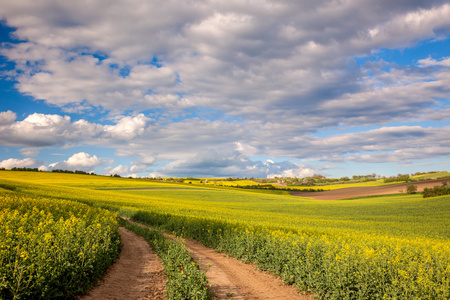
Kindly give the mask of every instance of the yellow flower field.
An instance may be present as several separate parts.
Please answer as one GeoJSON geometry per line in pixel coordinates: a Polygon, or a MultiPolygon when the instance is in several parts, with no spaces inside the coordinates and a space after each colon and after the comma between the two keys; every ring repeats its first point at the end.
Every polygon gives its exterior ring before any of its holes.
{"type": "Polygon", "coordinates": [[[217,248],[243,260],[255,263],[262,269],[270,271],[289,283],[298,286],[300,290],[312,292],[324,299],[450,299],[450,197],[446,196],[425,199],[418,195],[405,194],[337,201],[319,201],[287,195],[263,194],[243,190],[186,184],[178,184],[96,176],[65,174],[37,173],[32,176],[18,172],[0,171],[0,186],[14,186],[17,192],[41,196],[62,198],[114,210],[135,220],[202,241],[206,245],[217,248]]]}
{"type": "Polygon", "coordinates": [[[41,198],[30,195],[22,195],[0,189],[0,299],[45,299],[66,298],[80,293],[89,288],[114,260],[118,256],[120,242],[118,232],[117,218],[114,214],[79,203],[49,198],[41,198]]]}

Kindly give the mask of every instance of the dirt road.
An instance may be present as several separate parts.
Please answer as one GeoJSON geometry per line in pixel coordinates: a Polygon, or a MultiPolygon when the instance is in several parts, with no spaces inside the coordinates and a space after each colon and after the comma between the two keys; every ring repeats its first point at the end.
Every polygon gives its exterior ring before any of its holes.
{"type": "Polygon", "coordinates": [[[198,263],[199,259],[203,269],[206,265],[210,265],[206,274],[208,280],[211,284],[211,289],[218,299],[250,299],[276,299],[283,300],[287,299],[292,300],[308,300],[313,299],[312,296],[305,296],[298,293],[295,287],[286,285],[278,278],[266,273],[257,270],[256,267],[250,264],[246,264],[233,258],[217,252],[213,249],[206,247],[196,241],[185,239],[186,247],[191,250],[191,255],[198,263]]]}
{"type": "Polygon", "coordinates": [[[87,295],[77,298],[81,300],[108,299],[152,299],[156,300],[165,299],[163,292],[165,287],[166,277],[163,272],[163,266],[156,255],[149,246],[145,239],[124,228],[120,228],[120,231],[123,247],[119,258],[112,266],[101,280],[100,284],[94,287],[87,295]]]}
{"type": "Polygon", "coordinates": [[[291,192],[291,195],[296,196],[307,197],[312,198],[318,200],[337,200],[356,197],[360,197],[378,195],[396,194],[401,193],[406,193],[406,189],[407,185],[416,185],[418,188],[417,192],[421,192],[425,188],[431,188],[435,186],[440,186],[442,182],[446,181],[450,183],[450,179],[442,179],[426,181],[406,183],[397,184],[382,186],[365,187],[361,187],[345,188],[321,192],[291,192]]]}

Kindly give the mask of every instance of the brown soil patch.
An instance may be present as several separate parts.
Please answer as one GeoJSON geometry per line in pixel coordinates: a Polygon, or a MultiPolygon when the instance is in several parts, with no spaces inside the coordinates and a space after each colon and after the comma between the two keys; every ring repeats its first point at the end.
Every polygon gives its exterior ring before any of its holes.
{"type": "Polygon", "coordinates": [[[424,188],[431,188],[435,186],[440,186],[442,182],[446,181],[450,182],[450,179],[442,179],[416,182],[396,184],[383,186],[365,187],[359,187],[345,188],[327,191],[319,192],[291,192],[291,195],[296,196],[312,198],[318,200],[337,200],[350,198],[357,197],[361,197],[379,195],[395,194],[402,193],[406,193],[406,189],[407,185],[414,185],[418,187],[417,191],[422,192],[424,188]]]}
{"type": "Polygon", "coordinates": [[[167,279],[163,272],[163,266],[144,238],[138,236],[132,232],[124,228],[120,228],[121,239],[123,246],[121,253],[118,259],[107,272],[105,276],[101,279],[100,284],[94,287],[87,295],[77,298],[81,300],[104,299],[154,299],[156,300],[165,299],[164,295],[165,283],[167,279]]]}

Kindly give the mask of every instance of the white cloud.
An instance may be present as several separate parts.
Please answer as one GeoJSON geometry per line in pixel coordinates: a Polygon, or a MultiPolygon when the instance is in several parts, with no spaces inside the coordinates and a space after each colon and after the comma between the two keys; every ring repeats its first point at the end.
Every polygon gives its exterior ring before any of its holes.
{"type": "Polygon", "coordinates": [[[37,168],[41,171],[48,171],[49,169],[46,165],[42,165],[37,168]]]}
{"type": "Polygon", "coordinates": [[[30,149],[37,151],[39,147],[44,147],[57,145],[64,146],[80,143],[89,143],[94,140],[97,143],[102,140],[115,141],[131,140],[137,136],[142,135],[150,119],[141,114],[135,117],[131,117],[127,116],[119,118],[116,125],[103,125],[95,123],[91,123],[83,119],[73,122],[69,116],[51,115],[34,113],[23,120],[12,123],[7,126],[0,127],[0,140],[4,146],[26,146],[30,149]]]}
{"type": "Polygon", "coordinates": [[[140,164],[136,165],[132,165],[129,170],[131,171],[129,172],[138,172],[138,173],[142,172],[146,172],[148,168],[148,165],[146,164],[140,164]]]}
{"type": "Polygon", "coordinates": [[[302,166],[298,165],[297,169],[292,169],[284,170],[280,173],[273,174],[269,174],[268,173],[267,178],[276,178],[274,177],[282,178],[280,177],[302,178],[314,176],[314,175],[319,173],[313,169],[309,168],[305,168],[302,166]]]}
{"type": "Polygon", "coordinates": [[[20,146],[43,147],[51,145],[63,145],[69,141],[76,141],[80,137],[75,135],[67,135],[67,130],[70,124],[70,117],[66,116],[63,117],[58,115],[48,115],[35,113],[30,115],[22,121],[15,122],[7,126],[0,128],[0,140],[3,145],[20,146]]]}
{"type": "Polygon", "coordinates": [[[9,49],[3,49],[1,53],[12,60],[25,62],[17,66],[25,73],[19,73],[17,77],[18,82],[17,86],[22,93],[32,96],[37,99],[42,99],[49,103],[72,109],[79,107],[81,111],[88,108],[81,106],[69,106],[85,101],[92,106],[100,106],[106,109],[116,111],[127,109],[131,107],[145,109],[151,108],[151,104],[145,100],[149,90],[158,91],[163,87],[169,87],[175,84],[176,75],[168,68],[158,68],[154,66],[144,66],[138,65],[131,67],[127,76],[120,75],[120,70],[108,60],[103,62],[92,56],[73,53],[65,53],[60,50],[52,49],[48,52],[43,50],[33,50],[38,45],[24,43],[9,49]],[[34,66],[32,71],[26,62],[33,59],[34,55],[30,56],[30,52],[38,52],[36,59],[43,62],[34,66]]]}
{"type": "Polygon", "coordinates": [[[106,160],[100,159],[95,155],[91,155],[84,152],[80,152],[73,155],[68,159],[64,161],[50,164],[49,167],[51,169],[75,170],[91,171],[94,168],[102,165],[108,163],[112,163],[112,160],[106,160]]]}
{"type": "Polygon", "coordinates": [[[419,66],[423,67],[438,66],[450,67],[450,57],[446,57],[439,60],[431,59],[433,58],[427,57],[429,58],[422,59],[418,61],[419,66]]]}
{"type": "Polygon", "coordinates": [[[42,162],[42,161],[30,158],[21,159],[10,158],[0,162],[0,167],[3,168],[10,169],[14,167],[22,168],[27,167],[36,167],[44,162],[42,162]]]}
{"type": "Polygon", "coordinates": [[[0,112],[0,127],[3,126],[9,125],[13,123],[14,122],[16,118],[16,114],[14,112],[7,110],[9,111],[4,112],[0,112]]]}
{"type": "Polygon", "coordinates": [[[113,175],[117,174],[119,175],[123,175],[129,173],[130,171],[128,167],[128,166],[123,165],[119,165],[113,168],[111,168],[109,167],[104,169],[108,174],[113,175]]]}
{"type": "Polygon", "coordinates": [[[437,6],[426,9],[420,9],[396,16],[384,24],[378,25],[368,30],[368,35],[370,42],[378,46],[391,47],[408,46],[424,38],[433,38],[440,35],[436,32],[443,31],[443,35],[450,33],[450,29],[448,17],[450,16],[450,3],[437,6]]]}
{"type": "Polygon", "coordinates": [[[80,153],[75,154],[69,158],[66,162],[66,164],[72,166],[91,167],[100,165],[102,163],[100,159],[99,159],[94,155],[92,156],[84,152],[80,152],[80,153]]]}
{"type": "Polygon", "coordinates": [[[122,117],[116,125],[108,125],[104,126],[104,130],[107,134],[113,138],[122,139],[131,139],[138,135],[142,135],[144,133],[145,127],[147,123],[150,119],[146,118],[143,114],[139,114],[138,116],[134,117],[122,117]]]}

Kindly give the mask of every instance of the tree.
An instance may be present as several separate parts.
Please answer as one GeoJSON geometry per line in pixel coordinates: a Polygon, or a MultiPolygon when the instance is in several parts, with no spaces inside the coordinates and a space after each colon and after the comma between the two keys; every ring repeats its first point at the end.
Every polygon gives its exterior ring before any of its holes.
{"type": "Polygon", "coordinates": [[[408,194],[415,194],[417,191],[417,186],[415,185],[407,185],[407,189],[406,190],[408,194]]]}

